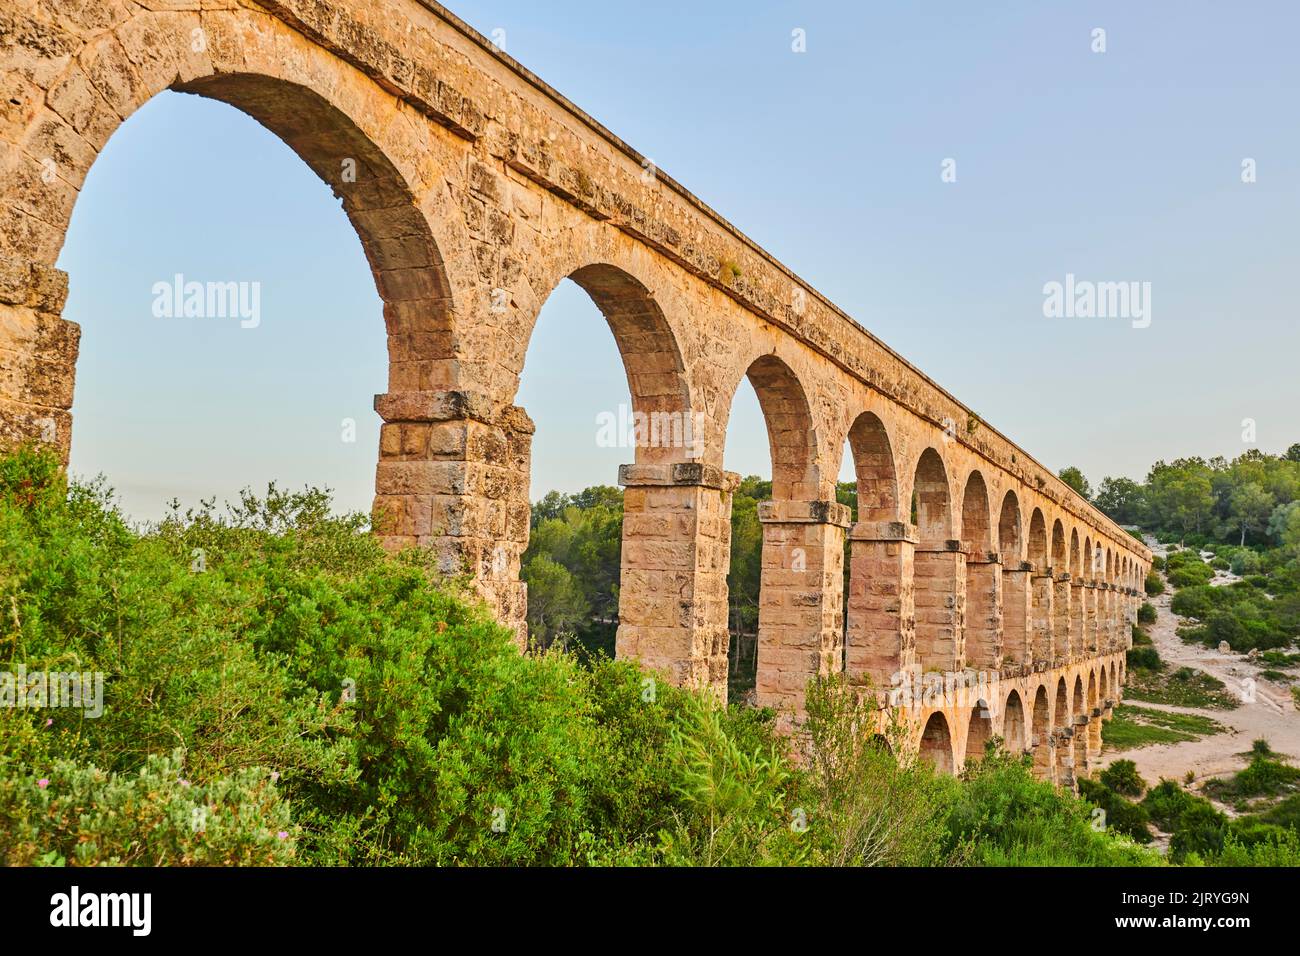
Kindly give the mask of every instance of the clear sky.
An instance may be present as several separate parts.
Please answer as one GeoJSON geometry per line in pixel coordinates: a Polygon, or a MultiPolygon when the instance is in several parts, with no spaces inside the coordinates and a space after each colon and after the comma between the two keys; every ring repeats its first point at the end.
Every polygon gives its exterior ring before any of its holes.
{"type": "MultiPolygon", "coordinates": [[[[1300,244],[1299,5],[1289,2],[999,2],[662,2],[655,4],[454,0],[450,8],[484,34],[503,29],[507,51],[646,155],[1049,468],[1077,464],[1094,483],[1109,473],[1141,477],[1155,458],[1242,453],[1242,419],[1256,420],[1258,447],[1275,452],[1300,439],[1300,320],[1294,294],[1300,244]],[[1071,274],[1082,280],[1150,282],[1150,327],[1115,318],[1045,318],[1043,285],[1071,274]],[[793,29],[806,31],[806,53],[791,51],[793,29]],[[1093,29],[1105,29],[1105,53],[1093,52],[1093,29]],[[1241,182],[1245,159],[1254,160],[1256,182],[1241,182]],[[941,176],[946,159],[955,160],[955,183],[941,176]]],[[[167,497],[229,496],[246,483],[330,484],[345,508],[369,507],[379,429],[371,398],[387,386],[380,304],[356,236],[327,188],[274,136],[229,106],[167,93],[136,113],[111,140],[87,179],[60,264],[72,277],[66,316],[84,328],[74,410],[73,471],[106,474],[133,515],[153,518],[167,497]],[[155,318],[152,287],[178,273],[194,279],[261,282],[261,323],[155,318]],[[343,441],[345,418],[356,420],[356,441],[343,441]]],[[[530,348],[519,401],[536,420],[533,495],[611,482],[629,452],[596,448],[594,412],[628,401],[613,341],[594,306],[572,285],[549,300],[530,348]]],[[[752,393],[740,395],[728,435],[727,467],[746,473],[768,473],[766,438],[752,393]]]]}

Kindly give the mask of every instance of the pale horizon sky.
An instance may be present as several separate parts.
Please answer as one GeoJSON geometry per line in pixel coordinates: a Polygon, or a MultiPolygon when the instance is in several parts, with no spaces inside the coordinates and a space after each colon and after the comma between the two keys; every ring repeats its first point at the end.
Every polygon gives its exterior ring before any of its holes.
{"type": "MultiPolygon", "coordinates": [[[[1047,467],[1079,466],[1095,486],[1106,474],[1141,478],[1155,459],[1281,450],[1300,439],[1300,326],[1292,293],[1300,200],[1300,124],[1295,119],[1300,63],[1293,50],[1300,10],[1286,3],[1003,3],[990,13],[963,3],[661,3],[653,9],[595,2],[463,1],[449,7],[485,35],[502,28],[507,51],[639,150],[1047,467]],[[1086,280],[1150,282],[1152,323],[1043,317],[1043,285],[1070,275],[1086,280]],[[792,29],[806,30],[807,53],[790,51],[792,29]],[[1106,29],[1106,53],[1091,52],[1095,27],[1106,29]],[[1244,418],[1256,420],[1257,443],[1242,442],[1244,418]],[[1244,159],[1254,160],[1257,182],[1241,182],[1244,159]],[[941,179],[944,160],[956,160],[956,182],[941,179]]],[[[83,327],[74,412],[73,473],[104,473],[136,517],[156,518],[167,498],[230,497],[242,486],[330,484],[341,508],[369,509],[379,428],[371,400],[387,386],[381,306],[356,236],[329,190],[274,136],[235,109],[190,95],[162,94],[125,123],[89,172],[59,265],[71,274],[67,317],[83,327]],[[203,281],[255,281],[261,284],[261,324],[154,318],[152,287],[178,273],[203,281]],[[343,419],[356,419],[356,441],[342,441],[343,419]]],[[[614,342],[595,307],[571,284],[548,300],[529,350],[519,401],[536,420],[532,495],[612,483],[630,451],[595,447],[595,414],[629,401],[614,342]]],[[[738,396],[728,435],[726,467],[746,474],[770,471],[762,420],[751,392],[738,396]]]]}

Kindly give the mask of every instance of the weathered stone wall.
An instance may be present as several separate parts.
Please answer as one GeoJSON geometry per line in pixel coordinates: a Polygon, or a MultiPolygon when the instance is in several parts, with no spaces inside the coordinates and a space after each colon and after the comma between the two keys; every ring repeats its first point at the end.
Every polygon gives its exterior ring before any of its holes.
{"type": "MultiPolygon", "coordinates": [[[[605,316],[624,362],[634,410],[698,423],[697,443],[640,441],[619,476],[626,489],[619,650],[676,681],[725,689],[730,496],[737,480],[721,468],[733,394],[744,377],[755,386],[766,418],[773,460],[773,501],[765,506],[759,700],[799,711],[806,679],[847,669],[853,682],[881,687],[910,674],[990,673],[1007,682],[1116,659],[1151,554],[1058,479],[797,278],[673,180],[437,4],[408,0],[0,0],[0,439],[40,438],[69,453],[78,328],[61,317],[68,279],[54,267],[83,178],[111,133],[141,105],[166,88],[217,98],[244,110],[282,137],[339,195],[364,247],[382,300],[390,360],[389,389],[374,402],[383,423],[376,475],[376,522],[388,545],[434,548],[447,571],[468,570],[499,617],[523,633],[526,599],[518,568],[528,535],[532,422],[514,402],[531,332],[544,301],[565,277],[585,288],[605,316]],[[855,524],[834,501],[835,481],[846,440],[858,469],[860,510],[855,524]],[[850,540],[848,620],[842,620],[842,543],[850,540]]],[[[1033,687],[1017,685],[1025,721],[1034,720],[1033,687]]],[[[969,714],[944,716],[957,736],[969,730],[969,714]]],[[[913,708],[919,740],[931,716],[913,708]]]]}

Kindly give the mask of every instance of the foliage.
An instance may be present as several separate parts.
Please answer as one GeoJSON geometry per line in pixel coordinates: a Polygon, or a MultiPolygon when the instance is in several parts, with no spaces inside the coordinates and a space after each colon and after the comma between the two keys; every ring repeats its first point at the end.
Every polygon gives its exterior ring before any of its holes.
{"type": "MultiPolygon", "coordinates": [[[[69,710],[0,712],[0,854],[7,863],[418,865],[1046,863],[1086,866],[1159,862],[1120,834],[1093,830],[1089,805],[1032,778],[1024,763],[993,750],[958,779],[938,776],[913,759],[898,760],[859,731],[876,713],[837,680],[810,687],[805,759],[794,760],[769,711],[719,706],[708,694],[674,688],[632,664],[558,646],[519,653],[513,633],[494,623],[458,578],[443,576],[428,552],[384,553],[363,516],[333,516],[323,491],[246,493],[220,513],[212,501],[141,530],[126,525],[103,484],[68,485],[55,458],[29,449],[0,457],[0,586],[7,608],[0,627],[0,666],[104,673],[103,716],[69,710]]],[[[616,489],[591,489],[576,496],[549,496],[537,504],[525,575],[538,591],[574,589],[603,627],[616,621],[622,500],[616,489]]],[[[550,636],[564,630],[558,601],[537,622],[550,636]]],[[[757,483],[748,489],[754,502],[771,493],[757,483]]]]}
{"type": "Polygon", "coordinates": [[[1136,765],[1132,760],[1125,759],[1116,761],[1099,773],[1099,781],[1106,787],[1116,793],[1128,797],[1140,797],[1147,788],[1147,784],[1137,772],[1136,765]]]}
{"type": "Polygon", "coordinates": [[[1164,665],[1155,647],[1148,645],[1141,645],[1129,649],[1126,654],[1127,665],[1130,670],[1157,670],[1162,669],[1164,665]]]}
{"type": "Polygon", "coordinates": [[[1146,809],[1139,804],[1131,802],[1101,782],[1083,778],[1078,783],[1080,796],[1089,803],[1103,811],[1104,816],[1099,818],[1107,828],[1130,838],[1140,844],[1151,843],[1153,838],[1146,809]]]}
{"type": "Polygon", "coordinates": [[[180,750],[169,756],[150,756],[136,773],[114,774],[66,759],[53,760],[39,780],[10,758],[0,759],[0,863],[7,865],[149,866],[282,865],[293,863],[295,842],[287,804],[282,801],[268,772],[248,768],[203,784],[192,784],[181,776],[183,758],[180,750]]]}
{"type": "Polygon", "coordinates": [[[575,650],[613,656],[618,611],[623,505],[621,489],[596,485],[572,496],[551,491],[532,507],[529,545],[522,558],[521,577],[528,585],[528,618],[531,637],[544,647],[561,635],[572,635],[575,650]]]}
{"type": "Polygon", "coordinates": [[[1091,500],[1094,495],[1090,484],[1080,469],[1074,466],[1069,466],[1059,471],[1059,476],[1063,482],[1084,498],[1091,500]]]}
{"type": "Polygon", "coordinates": [[[672,828],[661,833],[660,851],[667,863],[674,865],[709,866],[800,863],[808,852],[804,811],[790,804],[795,777],[773,744],[765,751],[746,748],[726,730],[722,709],[703,694],[690,697],[682,722],[673,728],[671,748],[678,782],[674,788],[681,801],[672,828]]]}
{"type": "Polygon", "coordinates": [[[937,853],[944,827],[944,802],[953,787],[922,761],[899,762],[892,753],[903,744],[901,731],[892,735],[893,740],[869,732],[877,716],[873,701],[838,677],[811,684],[807,696],[807,795],[816,808],[813,823],[819,862],[828,865],[934,865],[942,860],[937,853]]]}
{"type": "Polygon", "coordinates": [[[1027,759],[994,752],[969,768],[948,816],[945,848],[950,852],[966,851],[973,865],[1111,866],[1148,865],[1158,862],[1157,855],[1103,828],[1095,828],[1089,805],[1047,782],[1033,779],[1027,759]]]}

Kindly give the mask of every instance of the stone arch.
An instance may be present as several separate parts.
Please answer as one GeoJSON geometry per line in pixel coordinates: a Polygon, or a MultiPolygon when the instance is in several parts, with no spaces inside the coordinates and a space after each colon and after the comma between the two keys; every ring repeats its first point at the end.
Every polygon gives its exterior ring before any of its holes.
{"type": "Polygon", "coordinates": [[[1056,744],[1054,752],[1055,757],[1053,770],[1054,780],[1059,783],[1066,783],[1072,781],[1072,769],[1074,764],[1073,745],[1072,715],[1066,678],[1062,676],[1057,683],[1053,722],[1054,733],[1056,744]]]}
{"type": "Polygon", "coordinates": [[[1110,684],[1109,665],[1103,664],[1099,669],[1099,699],[1103,707],[1106,700],[1110,699],[1110,692],[1109,688],[1110,684]]]}
{"type": "Polygon", "coordinates": [[[1046,583],[1051,592],[1051,610],[1052,648],[1050,659],[1065,658],[1072,659],[1077,655],[1070,626],[1071,594],[1067,573],[1069,560],[1064,525],[1058,517],[1052,524],[1051,545],[1051,565],[1054,578],[1046,583]]]}
{"type": "Polygon", "coordinates": [[[963,494],[962,513],[962,543],[968,553],[984,555],[993,550],[990,522],[988,490],[982,475],[978,470],[973,470],[968,477],[963,494]]]}
{"type": "MultiPolygon", "coordinates": [[[[604,317],[620,353],[628,386],[635,431],[634,455],[636,464],[658,464],[701,459],[705,440],[702,424],[692,415],[688,383],[678,340],[654,293],[635,276],[619,266],[605,261],[579,266],[566,276],[586,293],[604,317]]],[[[525,349],[536,326],[535,322],[521,346],[525,349]]]]}
{"type": "Polygon", "coordinates": [[[1053,582],[1048,573],[1051,560],[1046,522],[1042,510],[1036,507],[1032,513],[1028,541],[1028,553],[1031,566],[1030,588],[1031,594],[1031,641],[1032,657],[1036,665],[1040,661],[1051,663],[1057,655],[1054,645],[1053,616],[1053,582]]]}
{"type": "Polygon", "coordinates": [[[1055,697],[1055,703],[1052,722],[1054,729],[1059,730],[1069,727],[1071,716],[1069,694],[1065,677],[1063,676],[1058,679],[1055,697]]]}
{"type": "MultiPolygon", "coordinates": [[[[621,446],[630,440],[632,464],[619,479],[626,485],[620,554],[618,630],[614,645],[618,656],[637,656],[647,662],[655,661],[656,644],[642,641],[674,615],[682,597],[671,555],[690,554],[698,509],[685,508],[661,487],[643,486],[646,475],[657,481],[666,465],[700,459],[705,437],[700,423],[692,413],[681,354],[675,335],[654,293],[623,267],[607,262],[591,262],[570,270],[566,277],[587,294],[607,325],[618,350],[628,388],[631,412],[604,409],[596,419],[597,439],[621,446]],[[688,513],[675,515],[676,520],[663,521],[675,511],[688,513]]],[[[506,445],[515,480],[508,485],[507,513],[522,530],[521,551],[528,543],[530,520],[530,469],[535,440],[533,425],[525,410],[516,406],[510,410],[519,427],[506,433],[506,445]]],[[[518,387],[528,362],[528,351],[540,317],[539,307],[525,333],[511,341],[512,354],[500,356],[518,387]]],[[[709,646],[710,657],[726,655],[726,642],[714,641],[709,646]]],[[[546,299],[555,291],[558,281],[547,290],[546,299]]],[[[524,588],[523,607],[529,606],[524,588]]]]}
{"type": "Polygon", "coordinates": [[[1028,537],[1028,559],[1031,563],[1035,572],[1041,573],[1048,566],[1048,544],[1045,520],[1041,509],[1035,507],[1032,513],[1028,537]]]}
{"type": "Polygon", "coordinates": [[[1082,675],[1076,675],[1074,684],[1073,705],[1074,721],[1073,726],[1075,733],[1072,739],[1074,768],[1076,780],[1088,772],[1090,753],[1092,749],[1091,738],[1094,731],[1094,723],[1091,719],[1082,675]]]}
{"type": "Polygon", "coordinates": [[[843,529],[848,523],[848,508],[837,503],[819,501],[817,432],[805,389],[792,367],[774,353],[756,357],[745,372],[756,393],[768,434],[772,468],[772,499],[758,506],[763,535],[758,615],[756,697],[759,705],[780,710],[783,727],[801,714],[808,680],[840,671],[844,664],[843,633],[843,529]]]}
{"type": "Polygon", "coordinates": [[[1004,705],[1002,736],[1007,750],[1012,754],[1019,755],[1026,750],[1026,715],[1019,691],[1012,689],[1008,695],[1004,705]]]}
{"type": "Polygon", "coordinates": [[[935,711],[929,717],[925,725],[920,739],[919,752],[921,759],[932,765],[938,773],[951,774],[955,771],[955,760],[951,735],[948,722],[942,711],[935,711]]]}
{"type": "MultiPolygon", "coordinates": [[[[459,248],[455,217],[432,217],[423,204],[432,183],[438,181],[437,151],[416,146],[420,135],[410,124],[387,123],[382,114],[396,103],[391,94],[357,72],[340,73],[338,60],[273,18],[248,10],[178,12],[132,11],[85,43],[69,50],[60,74],[50,76],[48,105],[35,110],[0,186],[5,207],[30,210],[14,228],[0,230],[0,255],[17,256],[41,267],[52,267],[61,249],[83,180],[111,134],[142,105],[168,88],[221,101],[245,113],[274,133],[334,190],[360,240],[376,282],[388,335],[390,393],[417,390],[455,367],[456,337],[452,280],[441,250],[459,248]],[[201,23],[211,38],[223,38],[195,52],[189,34],[201,23]],[[57,172],[48,182],[40,176],[42,156],[57,156],[57,172]]],[[[75,338],[66,369],[42,368],[41,375],[67,381],[66,402],[55,412],[57,443],[66,460],[69,442],[75,338]]],[[[390,402],[380,413],[397,411],[390,402]]]]}
{"type": "Polygon", "coordinates": [[[1067,611],[1070,658],[1074,660],[1088,652],[1085,639],[1086,601],[1083,584],[1083,561],[1078,528],[1073,526],[1070,533],[1068,571],[1070,579],[1063,589],[1070,605],[1067,611]]]}
{"type": "Polygon", "coordinates": [[[981,670],[997,669],[1002,657],[1002,621],[1001,578],[993,543],[989,509],[989,492],[982,474],[974,469],[968,476],[963,494],[962,513],[962,545],[965,552],[965,584],[966,610],[965,659],[968,666],[981,670]]]}
{"type": "Polygon", "coordinates": [[[1002,566],[1000,582],[1002,591],[1002,637],[1001,644],[1002,662],[1025,666],[1030,660],[1030,587],[1029,574],[1024,566],[1025,556],[1020,501],[1013,490],[1008,490],[1002,498],[998,523],[998,548],[1002,566]]]}
{"type": "Polygon", "coordinates": [[[1023,559],[1024,551],[1021,530],[1021,515],[1019,501],[1014,491],[1008,490],[1003,498],[1001,506],[998,527],[998,547],[1005,568],[1016,568],[1023,559]]]}
{"type": "Polygon", "coordinates": [[[933,447],[924,449],[918,460],[913,479],[913,504],[919,539],[923,544],[949,540],[952,536],[952,513],[950,489],[947,470],[941,456],[933,447]]]}
{"type": "Polygon", "coordinates": [[[1093,544],[1090,535],[1085,535],[1083,547],[1082,568],[1084,576],[1090,580],[1097,578],[1093,544]]]}
{"type": "Polygon", "coordinates": [[[918,538],[913,561],[913,593],[915,612],[916,661],[922,668],[947,672],[960,669],[964,664],[965,577],[959,543],[952,540],[952,514],[948,474],[942,459],[934,448],[925,448],[917,462],[913,486],[913,505],[918,538]]]}
{"type": "Polygon", "coordinates": [[[758,398],[768,433],[772,467],[773,501],[816,499],[819,490],[816,465],[817,457],[817,438],[812,414],[805,390],[797,375],[785,361],[773,354],[765,354],[754,360],[745,372],[758,398]]]}
{"type": "Polygon", "coordinates": [[[884,423],[874,412],[864,411],[853,421],[847,437],[854,464],[858,495],[858,521],[850,534],[848,592],[845,603],[845,632],[844,667],[851,683],[871,683],[878,687],[888,686],[892,677],[902,671],[914,649],[914,619],[904,612],[900,599],[910,581],[904,547],[899,504],[899,490],[892,442],[884,423]]]}
{"type": "Polygon", "coordinates": [[[1039,684],[1035,693],[1031,721],[1034,774],[1040,779],[1051,779],[1053,774],[1053,747],[1051,738],[1053,726],[1052,714],[1048,691],[1045,685],[1039,684]]]}
{"type": "Polygon", "coordinates": [[[864,412],[855,419],[848,433],[848,440],[853,458],[858,495],[858,521],[891,522],[900,520],[898,505],[898,483],[892,446],[887,429],[879,417],[871,412],[864,412]]]}
{"type": "Polygon", "coordinates": [[[969,715],[965,749],[965,760],[968,764],[981,762],[985,755],[986,746],[995,736],[992,714],[986,700],[978,700],[969,715]]]}

